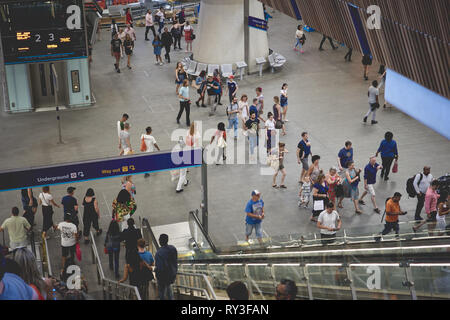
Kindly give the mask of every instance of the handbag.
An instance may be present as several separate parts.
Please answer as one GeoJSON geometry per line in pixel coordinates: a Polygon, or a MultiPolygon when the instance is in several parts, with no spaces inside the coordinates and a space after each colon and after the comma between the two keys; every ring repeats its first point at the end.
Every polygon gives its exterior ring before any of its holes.
{"type": "Polygon", "coordinates": [[[281,120],[277,120],[275,125],[275,129],[282,129],[283,123],[281,120]]]}
{"type": "Polygon", "coordinates": [[[143,152],[147,151],[147,145],[146,145],[144,137],[142,137],[141,142],[140,151],[143,152]]]}
{"type": "Polygon", "coordinates": [[[104,253],[107,254],[108,254],[108,250],[107,247],[104,247],[104,253]]]}
{"type": "Polygon", "coordinates": [[[82,258],[81,247],[80,249],[80,245],[77,241],[76,246],[76,255],[77,259],[81,262],[82,258]]]}
{"type": "Polygon", "coordinates": [[[397,173],[398,171],[398,162],[397,159],[394,163],[392,170],[392,173],[397,173]]]}
{"type": "Polygon", "coordinates": [[[224,148],[228,145],[227,144],[224,138],[222,137],[224,136],[221,136],[218,138],[217,145],[219,148],[224,148]]]}
{"type": "Polygon", "coordinates": [[[336,197],[340,198],[344,196],[344,188],[342,184],[340,184],[335,187],[335,191],[336,197]]]}
{"type": "Polygon", "coordinates": [[[195,40],[196,37],[194,33],[192,32],[190,39],[191,40],[195,40]]]}

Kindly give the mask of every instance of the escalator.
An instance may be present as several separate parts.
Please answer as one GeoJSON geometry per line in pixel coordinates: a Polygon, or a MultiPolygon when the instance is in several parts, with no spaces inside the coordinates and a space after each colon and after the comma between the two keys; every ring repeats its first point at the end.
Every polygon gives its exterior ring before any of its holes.
{"type": "MultiPolygon", "coordinates": [[[[401,300],[450,299],[450,236],[431,235],[426,232],[416,234],[412,232],[410,223],[401,224],[400,237],[387,236],[380,242],[374,241],[374,234],[381,229],[381,225],[343,230],[332,245],[323,246],[317,234],[301,235],[288,235],[265,238],[263,244],[235,242],[216,244],[205,231],[196,211],[191,211],[188,219],[191,231],[190,250],[179,250],[179,274],[174,285],[175,295],[180,299],[196,297],[205,299],[206,295],[200,296],[195,292],[201,290],[214,291],[216,299],[226,298],[225,289],[233,281],[243,281],[249,289],[251,299],[274,299],[276,285],[283,279],[290,279],[296,282],[298,289],[298,299],[319,300],[329,299],[340,300],[401,300]],[[207,279],[202,279],[199,275],[203,275],[207,279]],[[184,276],[194,274],[198,276],[184,276]]],[[[157,242],[149,222],[145,220],[144,237],[156,247],[157,242]]]]}

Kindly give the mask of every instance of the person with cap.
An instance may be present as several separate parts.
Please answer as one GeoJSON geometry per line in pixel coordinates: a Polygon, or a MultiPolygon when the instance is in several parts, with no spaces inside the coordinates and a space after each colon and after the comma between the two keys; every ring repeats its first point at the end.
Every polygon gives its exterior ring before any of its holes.
{"type": "Polygon", "coordinates": [[[258,240],[261,245],[262,243],[262,228],[261,223],[265,216],[264,207],[264,203],[261,199],[261,193],[257,190],[253,190],[251,194],[251,198],[248,202],[245,209],[246,215],[246,241],[248,241],[249,237],[252,233],[253,229],[255,229],[255,233],[258,240]]]}
{"type": "Polygon", "coordinates": [[[231,74],[228,78],[227,83],[227,90],[229,97],[229,101],[231,105],[232,102],[234,97],[236,97],[238,89],[238,85],[237,84],[234,80],[234,76],[232,75],[231,74]]]}
{"type": "Polygon", "coordinates": [[[78,205],[77,200],[74,196],[74,192],[77,188],[70,186],[67,189],[67,195],[62,198],[61,204],[63,205],[64,215],[64,222],[68,216],[72,216],[71,220],[74,225],[78,228],[79,223],[78,214],[78,205]]]}

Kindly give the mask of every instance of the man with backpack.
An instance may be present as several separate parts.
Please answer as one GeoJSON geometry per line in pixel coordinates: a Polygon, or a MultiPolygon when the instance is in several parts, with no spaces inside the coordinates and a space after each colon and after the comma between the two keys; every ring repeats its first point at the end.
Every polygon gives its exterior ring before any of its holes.
{"type": "Polygon", "coordinates": [[[423,173],[419,173],[415,175],[413,182],[413,186],[417,197],[417,204],[415,214],[415,221],[422,220],[424,219],[420,215],[425,203],[425,195],[431,182],[433,181],[433,177],[430,172],[432,167],[426,166],[423,169],[423,173]]]}
{"type": "Polygon", "coordinates": [[[155,271],[158,284],[158,291],[160,300],[165,300],[167,296],[167,300],[173,300],[173,293],[171,287],[171,285],[175,280],[177,272],[177,251],[175,247],[168,244],[169,238],[167,234],[161,234],[159,238],[159,244],[162,246],[158,250],[155,255],[156,267],[155,271]]]}
{"type": "Polygon", "coordinates": [[[399,229],[398,216],[407,214],[406,210],[405,212],[401,211],[399,203],[402,195],[398,192],[395,192],[392,198],[390,198],[386,201],[385,214],[386,214],[385,221],[385,226],[383,230],[380,235],[375,236],[375,241],[378,242],[381,240],[381,235],[385,235],[389,233],[394,230],[396,234],[396,238],[399,238],[399,229]]]}

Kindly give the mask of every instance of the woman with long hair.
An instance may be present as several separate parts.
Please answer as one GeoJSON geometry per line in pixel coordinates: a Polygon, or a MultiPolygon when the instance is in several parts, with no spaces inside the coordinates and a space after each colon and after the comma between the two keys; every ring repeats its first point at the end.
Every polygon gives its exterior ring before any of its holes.
{"type": "Polygon", "coordinates": [[[148,300],[148,281],[149,283],[148,274],[148,267],[145,261],[141,259],[137,249],[136,252],[131,252],[127,261],[124,268],[124,273],[123,278],[118,283],[122,283],[129,279],[129,284],[137,287],[141,296],[143,300],[148,300]]]}
{"type": "Polygon", "coordinates": [[[131,196],[130,192],[123,188],[118,194],[117,198],[113,200],[112,209],[112,219],[116,221],[121,224],[122,230],[126,228],[126,221],[133,215],[137,208],[136,204],[134,200],[131,196]]]}
{"type": "Polygon", "coordinates": [[[355,169],[354,161],[349,161],[347,164],[347,169],[345,173],[345,178],[343,182],[344,194],[346,198],[351,198],[354,204],[355,209],[355,213],[360,214],[364,213],[360,209],[358,205],[359,196],[359,192],[358,185],[360,181],[360,177],[361,169],[355,169]]]}
{"type": "Polygon", "coordinates": [[[122,189],[124,189],[128,191],[133,199],[136,194],[136,189],[135,185],[132,181],[132,175],[129,175],[122,178],[122,189]]]}
{"type": "Polygon", "coordinates": [[[283,136],[286,135],[284,123],[282,120],[282,112],[280,104],[280,99],[278,96],[274,96],[274,100],[273,111],[274,119],[276,123],[275,128],[278,129],[282,129],[282,134],[283,136]]]}
{"type": "Polygon", "coordinates": [[[313,185],[312,193],[313,195],[313,208],[312,215],[310,220],[317,223],[317,218],[323,210],[324,211],[329,201],[328,196],[328,191],[329,189],[325,180],[325,175],[321,172],[318,176],[316,181],[313,185]],[[316,203],[321,202],[323,203],[316,203]]]}
{"type": "Polygon", "coordinates": [[[288,96],[287,92],[288,88],[288,84],[287,83],[283,83],[283,84],[280,91],[280,104],[282,111],[282,120],[287,122],[288,120],[286,116],[288,108],[288,96]]]}
{"type": "Polygon", "coordinates": [[[20,276],[27,284],[31,286],[38,296],[40,300],[45,300],[47,297],[49,288],[43,278],[41,277],[40,272],[37,267],[37,262],[35,257],[29,249],[25,248],[19,248],[14,251],[13,259],[20,267],[20,276]]]}
{"type": "Polygon", "coordinates": [[[83,220],[83,232],[85,243],[89,243],[89,236],[91,224],[96,231],[97,236],[102,233],[102,229],[99,228],[98,219],[99,221],[100,215],[99,208],[97,199],[95,198],[95,194],[93,188],[89,188],[86,193],[82,203],[84,207],[83,220]]]}
{"type": "Polygon", "coordinates": [[[60,208],[60,206],[55,202],[53,197],[50,193],[50,187],[45,185],[42,189],[42,191],[39,195],[39,205],[42,205],[43,221],[43,227],[42,232],[43,236],[47,238],[47,232],[52,226],[54,230],[56,230],[56,226],[53,222],[53,213],[54,213],[52,205],[56,206],[56,207],[60,208]]]}
{"type": "Polygon", "coordinates": [[[329,188],[328,193],[328,197],[329,199],[334,205],[336,208],[336,186],[340,184],[341,180],[340,176],[337,173],[337,169],[336,167],[332,167],[326,175],[325,178],[327,184],[329,188]]]}
{"type": "Polygon", "coordinates": [[[185,79],[187,79],[187,76],[183,66],[181,62],[178,62],[175,70],[175,74],[176,92],[177,96],[178,94],[179,88],[182,84],[185,79]]]}
{"type": "Polygon", "coordinates": [[[124,39],[123,45],[125,52],[125,53],[127,56],[127,65],[128,69],[131,69],[130,59],[133,51],[133,42],[131,37],[130,34],[127,33],[125,36],[125,41],[124,39]]]}
{"type": "Polygon", "coordinates": [[[163,65],[162,58],[161,59],[162,42],[159,35],[156,35],[156,36],[153,41],[152,44],[154,48],[154,54],[156,58],[156,65],[163,65]]]}
{"type": "Polygon", "coordinates": [[[110,270],[113,270],[115,275],[116,279],[119,278],[119,267],[120,245],[120,230],[119,225],[116,220],[112,220],[108,228],[106,235],[104,246],[109,257],[109,266],[110,270]]]}
{"type": "Polygon", "coordinates": [[[248,96],[245,94],[243,94],[240,99],[238,103],[241,121],[242,121],[242,127],[244,131],[245,129],[245,123],[249,118],[249,113],[248,96]]]}
{"type": "Polygon", "coordinates": [[[193,38],[192,40],[193,31],[194,31],[192,27],[189,22],[190,21],[186,21],[185,24],[184,29],[186,45],[186,53],[188,52],[192,52],[192,44],[193,38]]]}

